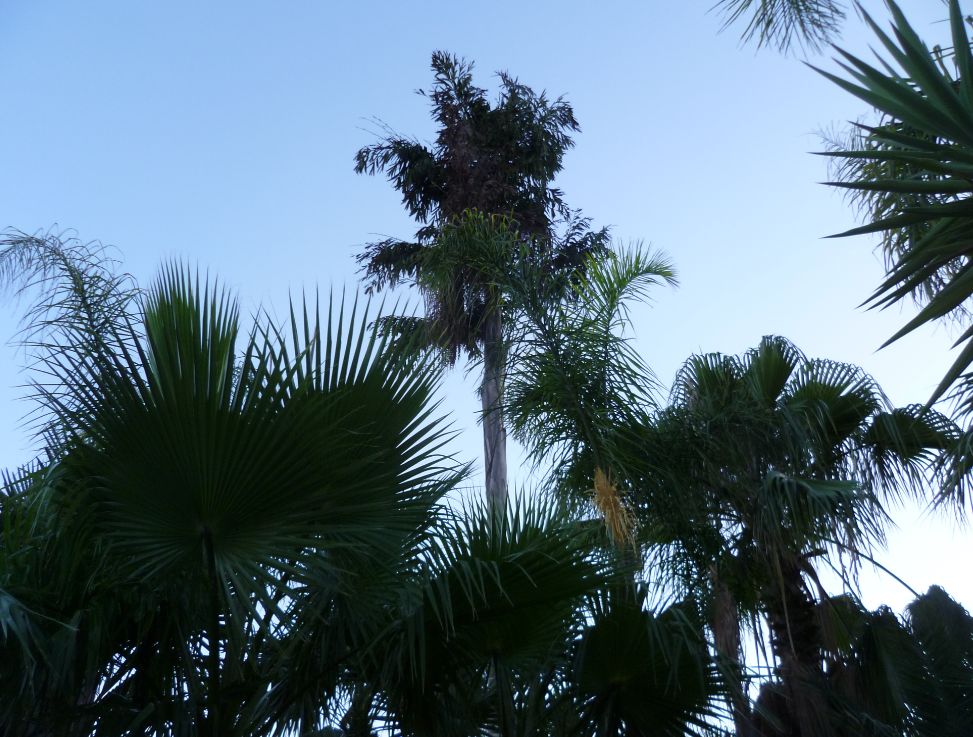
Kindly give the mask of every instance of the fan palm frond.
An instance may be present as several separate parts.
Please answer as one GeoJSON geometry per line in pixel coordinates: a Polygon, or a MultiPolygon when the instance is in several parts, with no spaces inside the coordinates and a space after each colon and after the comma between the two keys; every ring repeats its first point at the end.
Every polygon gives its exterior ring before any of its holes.
{"type": "MultiPolygon", "coordinates": [[[[287,326],[260,319],[248,334],[242,334],[235,300],[216,283],[174,265],[166,267],[142,301],[109,324],[103,352],[80,353],[77,363],[56,352],[46,356],[44,369],[55,382],[45,395],[62,439],[46,472],[34,476],[26,494],[44,509],[55,533],[37,543],[37,565],[50,565],[48,576],[60,586],[41,599],[48,615],[64,622],[51,641],[64,640],[48,673],[78,674],[38,695],[34,719],[82,719],[98,734],[112,734],[137,727],[180,733],[191,727],[247,730],[239,720],[286,725],[294,710],[276,711],[267,691],[280,676],[282,638],[321,631],[301,628],[320,621],[326,608],[344,608],[348,615],[327,628],[331,651],[370,624],[382,625],[387,597],[375,595],[378,584],[415,565],[442,496],[459,478],[441,452],[448,435],[431,402],[438,375],[423,358],[397,352],[370,328],[369,309],[332,301],[323,318],[318,305],[295,304],[287,326]],[[65,712],[55,701],[65,692],[76,706],[65,712]],[[360,595],[360,607],[347,606],[360,595]]],[[[313,701],[316,720],[324,715],[334,683],[313,701]]]]}

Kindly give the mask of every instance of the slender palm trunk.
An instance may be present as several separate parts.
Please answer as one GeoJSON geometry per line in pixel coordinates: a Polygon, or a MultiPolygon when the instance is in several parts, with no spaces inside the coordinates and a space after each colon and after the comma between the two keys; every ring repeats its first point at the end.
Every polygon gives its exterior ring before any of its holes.
{"type": "Polygon", "coordinates": [[[710,577],[713,584],[715,594],[713,608],[710,619],[710,626],[713,632],[715,649],[718,655],[731,663],[733,678],[727,698],[728,704],[732,711],[736,737],[751,737],[755,734],[752,723],[752,712],[746,684],[742,672],[742,647],[739,616],[734,595],[720,577],[714,565],[710,570],[710,577]]]}
{"type": "Polygon", "coordinates": [[[483,375],[480,389],[484,446],[485,485],[487,498],[492,509],[503,508],[506,503],[507,489],[506,433],[502,409],[502,393],[505,364],[502,340],[502,317],[499,308],[494,308],[484,320],[483,329],[483,375]]]}

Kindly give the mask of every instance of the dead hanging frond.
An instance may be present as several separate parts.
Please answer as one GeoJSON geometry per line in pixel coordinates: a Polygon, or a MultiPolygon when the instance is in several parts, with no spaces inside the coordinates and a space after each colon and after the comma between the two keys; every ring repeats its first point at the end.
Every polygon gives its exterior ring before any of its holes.
{"type": "Polygon", "coordinates": [[[636,521],[632,513],[625,503],[620,492],[611,479],[610,474],[596,467],[594,479],[593,503],[602,516],[609,535],[613,542],[621,547],[626,544],[630,544],[634,548],[638,547],[634,535],[636,521]]]}

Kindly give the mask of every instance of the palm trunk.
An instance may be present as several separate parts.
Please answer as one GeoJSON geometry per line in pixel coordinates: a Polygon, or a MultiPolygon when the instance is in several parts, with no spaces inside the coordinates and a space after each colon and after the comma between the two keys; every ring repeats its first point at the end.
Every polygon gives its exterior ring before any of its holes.
{"type": "Polygon", "coordinates": [[[736,737],[752,737],[755,733],[752,722],[752,711],[750,701],[742,674],[742,647],[739,616],[734,595],[720,578],[714,565],[710,570],[710,576],[714,589],[714,601],[710,621],[710,626],[713,632],[715,649],[718,655],[731,665],[733,682],[729,684],[729,691],[727,701],[732,713],[736,737]]]}
{"type": "Polygon", "coordinates": [[[485,487],[489,506],[494,509],[503,509],[507,499],[506,433],[502,410],[502,396],[504,369],[504,354],[502,342],[502,317],[498,307],[490,311],[483,323],[483,355],[484,361],[482,383],[480,389],[484,446],[485,487]]]}
{"type": "Polygon", "coordinates": [[[834,731],[825,697],[826,680],[822,664],[820,631],[813,602],[804,591],[800,566],[792,558],[781,561],[781,580],[776,584],[779,588],[768,597],[768,618],[771,646],[778,662],[778,673],[783,691],[787,701],[793,737],[830,737],[834,731]]]}

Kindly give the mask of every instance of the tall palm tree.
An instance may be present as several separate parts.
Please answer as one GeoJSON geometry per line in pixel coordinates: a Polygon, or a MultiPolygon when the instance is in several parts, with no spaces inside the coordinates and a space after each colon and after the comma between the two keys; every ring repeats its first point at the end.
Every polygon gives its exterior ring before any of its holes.
{"type": "Polygon", "coordinates": [[[458,240],[465,241],[467,251],[488,247],[497,236],[484,225],[501,216],[528,248],[527,257],[544,263],[544,276],[560,283],[560,275],[584,270],[589,256],[606,251],[607,231],[591,231],[588,221],[568,209],[559,190],[551,185],[579,127],[570,105],[564,99],[548,99],[505,73],[499,73],[500,92],[495,104],[489,101],[486,90],[473,85],[473,65],[441,51],[432,54],[433,86],[428,95],[438,130],[433,146],[389,132],[380,142],[362,148],[356,155],[356,172],[372,174],[383,172],[401,195],[407,211],[421,225],[412,242],[389,239],[368,245],[359,258],[371,290],[405,283],[418,287],[426,303],[425,317],[397,325],[397,329],[410,328],[439,350],[449,366],[463,353],[483,361],[481,396],[487,498],[499,505],[506,499],[506,433],[501,404],[506,363],[504,352],[505,312],[504,285],[465,261],[442,258],[458,240]],[[462,222],[469,217],[476,221],[472,228],[462,222]]]}

